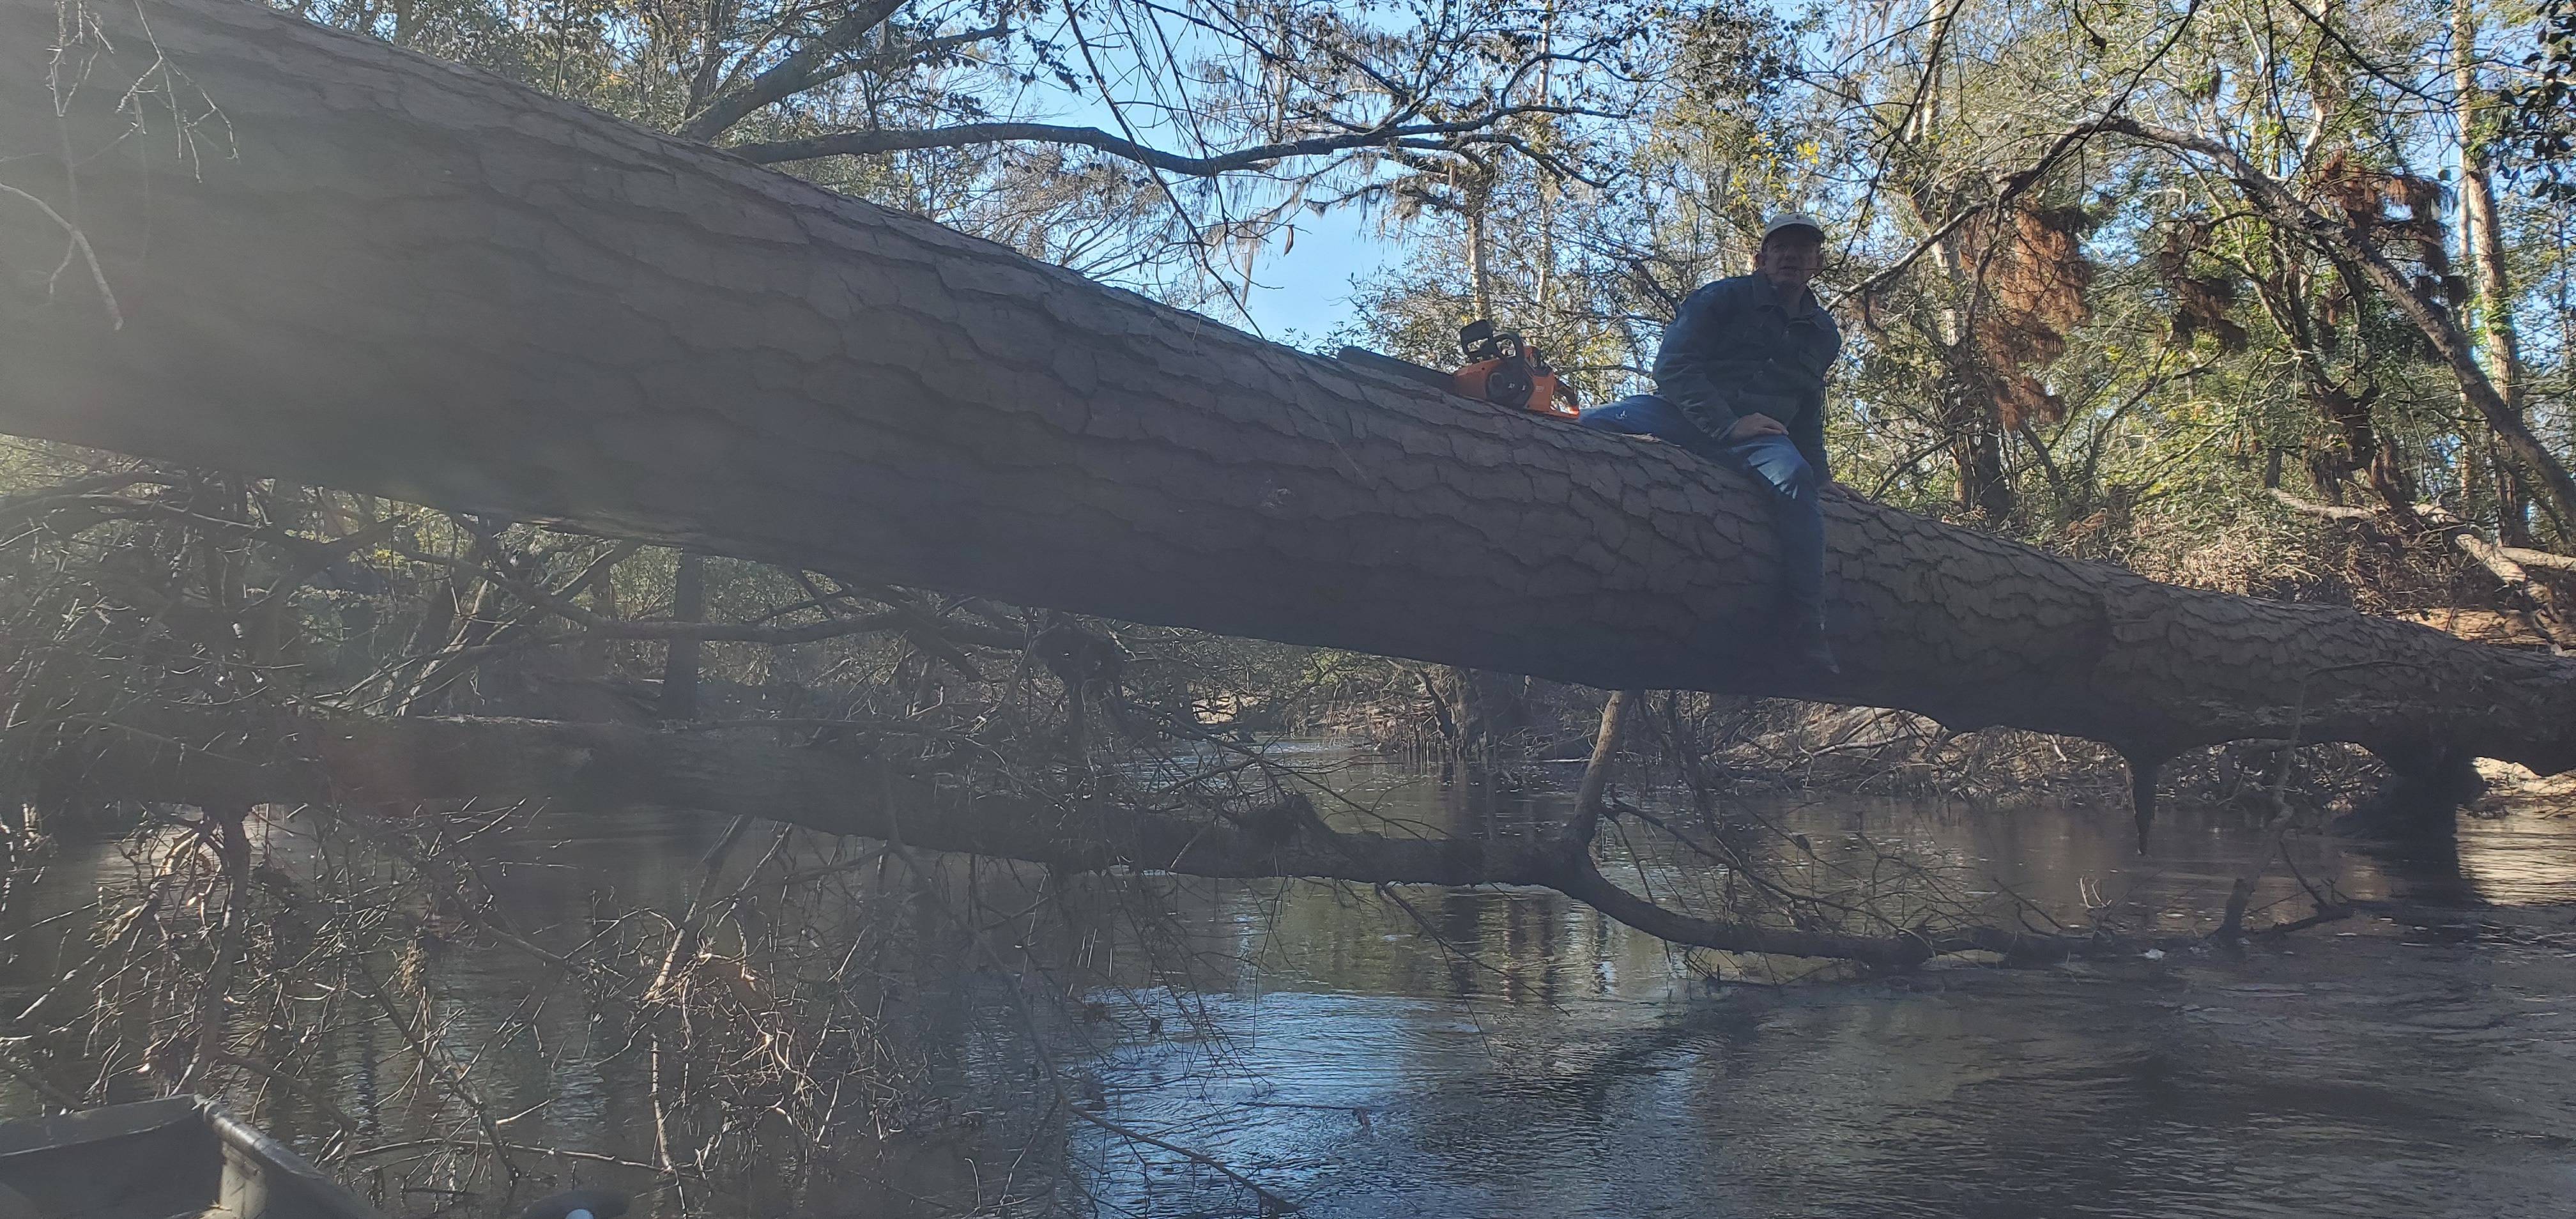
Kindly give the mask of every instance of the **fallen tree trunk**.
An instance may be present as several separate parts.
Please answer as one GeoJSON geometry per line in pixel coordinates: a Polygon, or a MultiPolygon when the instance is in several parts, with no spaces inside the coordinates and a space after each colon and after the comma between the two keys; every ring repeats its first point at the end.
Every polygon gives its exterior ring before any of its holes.
{"type": "Polygon", "coordinates": [[[1911,709],[1956,727],[2002,724],[2103,739],[2145,764],[2198,745],[2246,737],[2359,742],[2419,774],[2485,754],[2551,773],[2576,765],[2576,662],[2482,647],[2392,620],[2173,588],[1866,503],[1829,504],[1829,584],[1839,679],[1780,670],[1761,627],[1776,578],[1766,506],[1749,486],[1668,448],[1490,408],[1289,351],[945,230],[457,68],[233,0],[155,0],[86,10],[117,43],[70,48],[81,73],[47,72],[59,28],[51,0],[0,0],[0,184],[0,263],[0,429],[801,566],[1126,618],[1552,677],[1593,685],[1789,695],[1911,709]],[[153,106],[120,104],[124,81],[146,80],[153,106]]]}

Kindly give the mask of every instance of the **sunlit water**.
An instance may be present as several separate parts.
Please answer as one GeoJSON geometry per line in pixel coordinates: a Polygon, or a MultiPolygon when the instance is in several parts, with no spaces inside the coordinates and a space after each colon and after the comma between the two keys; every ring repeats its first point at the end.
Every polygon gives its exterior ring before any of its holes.
{"type": "MultiPolygon", "coordinates": [[[[1945,863],[1972,892],[2012,891],[2070,921],[2088,905],[2132,927],[2176,934],[2211,930],[2232,881],[2262,871],[2252,926],[2309,912],[2296,874],[2354,897],[2416,899],[2458,911],[2358,918],[2256,945],[2242,957],[2184,952],[2037,970],[1942,967],[1892,979],[1795,983],[1741,960],[1696,963],[1549,893],[1401,890],[1401,908],[1362,890],[1308,884],[1191,882],[1169,904],[1199,952],[1179,987],[1101,986],[1094,1020],[1071,1022],[1056,1055],[1101,1118],[1209,1156],[1317,1215],[2167,1216],[2562,1215],[2576,1212],[2576,926],[2576,826],[2535,816],[2464,822],[2456,860],[2374,852],[2313,834],[2282,835],[2238,814],[2172,809],[2142,856],[2121,807],[1981,810],[1842,798],[1789,798],[1743,805],[1829,854],[1860,838],[1945,863]]],[[[1050,1108],[1038,1124],[1051,1149],[1025,1155],[1026,1129],[980,1146],[950,1134],[886,1143],[878,1173],[897,1188],[808,1196],[800,1210],[817,1215],[991,1213],[1005,1195],[1080,1210],[1162,1216],[1255,1214],[1257,1198],[1207,1166],[1050,1108]]],[[[714,824],[658,813],[578,826],[546,822],[494,855],[530,859],[527,925],[563,920],[591,887],[678,904],[714,824]]],[[[634,1063],[578,1045],[579,1017],[564,1018],[552,1053],[521,1065],[502,1101],[533,1111],[513,1137],[631,1156],[643,1148],[634,1063]]],[[[1505,784],[1362,763],[1334,780],[1360,804],[1441,833],[1501,832],[1562,805],[1541,774],[1505,784]]],[[[993,1050],[950,1073],[961,1106],[1031,1106],[1023,1064],[993,1050]]],[[[112,860],[73,849],[43,882],[59,910],[112,860]]],[[[506,964],[460,979],[498,1018],[529,983],[506,964]]],[[[1085,967],[1130,985],[1150,980],[1097,943],[1085,967]]],[[[343,1102],[357,1109],[384,1085],[353,1077],[343,1102]]],[[[1000,1022],[993,1005],[966,1002],[954,1020],[1000,1022]]],[[[9,998],[35,988],[23,959],[6,979],[9,998]]],[[[734,1200],[740,1213],[779,1213],[771,1198],[734,1200]]],[[[1629,794],[1680,815],[1674,793],[1629,794]]]]}

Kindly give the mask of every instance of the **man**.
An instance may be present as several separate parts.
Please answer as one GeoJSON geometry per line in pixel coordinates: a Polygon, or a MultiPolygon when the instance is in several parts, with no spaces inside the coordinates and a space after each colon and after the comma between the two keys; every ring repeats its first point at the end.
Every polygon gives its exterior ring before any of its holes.
{"type": "Polygon", "coordinates": [[[1821,267],[1824,232],[1813,218],[1791,211],[1772,220],[1764,231],[1752,274],[1708,283],[1686,298],[1663,339],[1653,371],[1661,395],[1635,395],[1582,414],[1584,426],[1652,436],[1748,474],[1770,489],[1784,568],[1778,624],[1790,659],[1814,671],[1840,672],[1824,633],[1823,530],[1818,498],[1821,490],[1843,491],[1831,478],[1822,431],[1823,387],[1841,344],[1839,329],[1808,287],[1821,267]]]}

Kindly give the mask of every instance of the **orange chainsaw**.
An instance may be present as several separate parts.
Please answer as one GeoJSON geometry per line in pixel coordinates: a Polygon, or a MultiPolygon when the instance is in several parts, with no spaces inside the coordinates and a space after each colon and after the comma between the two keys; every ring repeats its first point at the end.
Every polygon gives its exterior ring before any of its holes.
{"type": "Polygon", "coordinates": [[[1446,372],[1348,345],[1336,354],[1341,361],[1393,374],[1507,408],[1573,418],[1579,409],[1575,392],[1561,381],[1547,361],[1516,332],[1495,333],[1491,321],[1480,318],[1460,328],[1460,344],[1467,363],[1454,372],[1446,372]]]}

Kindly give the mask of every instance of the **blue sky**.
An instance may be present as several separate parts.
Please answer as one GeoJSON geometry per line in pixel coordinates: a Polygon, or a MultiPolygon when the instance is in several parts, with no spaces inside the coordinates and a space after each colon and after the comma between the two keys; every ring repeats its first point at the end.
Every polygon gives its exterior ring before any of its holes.
{"type": "Polygon", "coordinates": [[[1398,246],[1376,234],[1374,223],[1363,217],[1358,208],[1345,207],[1317,216],[1310,213],[1300,218],[1293,249],[1283,253],[1279,244],[1273,243],[1254,266],[1254,287],[1245,302],[1263,337],[1309,349],[1351,315],[1352,278],[1373,272],[1397,257],[1398,246]]]}
{"type": "MultiPolygon", "coordinates": [[[[1244,299],[1256,334],[1309,350],[1351,315],[1352,281],[1395,261],[1400,245],[1379,235],[1376,223],[1359,206],[1342,206],[1320,215],[1303,208],[1298,212],[1293,250],[1277,239],[1268,243],[1253,266],[1253,286],[1244,299]]],[[[1192,127],[1154,106],[1132,99],[1114,112],[1093,87],[1069,95],[1042,79],[1028,87],[1024,117],[1131,133],[1145,144],[1193,153],[1212,151],[1192,138],[1192,127]]],[[[1112,36],[1097,43],[1102,66],[1114,80],[1141,71],[1121,39],[1112,36]]],[[[1205,36],[1192,28],[1168,32],[1168,41],[1187,52],[1205,36]]],[[[1242,325],[1221,303],[1201,311],[1229,324],[1242,325]]]]}

